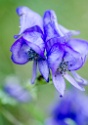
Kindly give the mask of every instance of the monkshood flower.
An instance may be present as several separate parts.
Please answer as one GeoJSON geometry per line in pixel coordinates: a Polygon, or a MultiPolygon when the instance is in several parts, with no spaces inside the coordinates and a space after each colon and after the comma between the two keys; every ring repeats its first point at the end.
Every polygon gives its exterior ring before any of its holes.
{"type": "Polygon", "coordinates": [[[17,77],[13,76],[8,76],[5,81],[5,84],[3,88],[4,92],[15,99],[19,102],[26,103],[31,101],[32,99],[32,97],[29,91],[20,85],[19,80],[18,81],[17,77]]]}
{"type": "Polygon", "coordinates": [[[67,30],[63,27],[64,26],[58,25],[56,16],[53,10],[49,10],[45,12],[44,17],[44,27],[46,39],[45,43],[46,45],[47,57],[49,66],[52,72],[52,74],[53,82],[57,90],[60,92],[61,96],[65,95],[64,94],[65,87],[65,83],[64,78],[66,78],[72,85],[81,90],[84,91],[83,85],[86,85],[87,83],[87,81],[79,76],[75,71],[81,68],[84,64],[86,60],[88,52],[88,42],[84,40],[78,39],[72,39],[71,37],[72,35],[76,35],[79,34],[75,31],[67,30]],[[69,75],[67,71],[73,75],[69,75]]]}
{"type": "Polygon", "coordinates": [[[43,27],[43,23],[42,19],[40,15],[34,12],[28,8],[23,6],[24,7],[18,7],[16,11],[17,11],[17,13],[20,18],[20,30],[19,34],[14,36],[14,37],[16,40],[11,47],[11,49],[10,49],[12,53],[12,54],[11,58],[14,63],[21,65],[28,63],[29,61],[33,61],[33,69],[32,82],[33,84],[36,78],[37,72],[37,64],[39,68],[39,70],[40,72],[46,81],[48,81],[49,70],[48,67],[46,59],[44,55],[45,48],[44,39],[43,27]]]}
{"type": "Polygon", "coordinates": [[[51,112],[51,116],[45,121],[45,125],[88,125],[88,96],[83,94],[84,93],[79,92],[81,93],[77,92],[79,91],[73,90],[74,91],[70,90],[71,91],[67,92],[63,98],[58,98],[60,99],[56,101],[56,102],[55,104],[55,100],[53,106],[51,107],[52,111],[51,112]]]}

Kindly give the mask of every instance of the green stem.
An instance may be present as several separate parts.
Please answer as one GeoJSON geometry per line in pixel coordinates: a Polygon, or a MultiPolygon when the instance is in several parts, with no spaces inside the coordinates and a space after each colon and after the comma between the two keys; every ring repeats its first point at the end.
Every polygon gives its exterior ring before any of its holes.
{"type": "Polygon", "coordinates": [[[8,110],[3,109],[3,112],[2,113],[4,117],[8,119],[12,124],[13,122],[13,125],[23,125],[23,123],[22,123],[15,118],[9,111],[8,113],[8,110]]]}

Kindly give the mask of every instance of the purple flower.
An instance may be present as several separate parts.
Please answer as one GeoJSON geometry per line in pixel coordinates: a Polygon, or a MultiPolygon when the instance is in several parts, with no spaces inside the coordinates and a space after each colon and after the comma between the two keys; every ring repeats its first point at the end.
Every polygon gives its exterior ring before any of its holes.
{"type": "Polygon", "coordinates": [[[70,90],[72,91],[67,92],[63,98],[58,98],[61,99],[61,100],[56,101],[56,105],[55,103],[52,108],[53,108],[51,112],[51,117],[46,120],[45,124],[48,125],[87,125],[88,123],[88,98],[87,100],[88,96],[87,96],[82,93],[77,92],[79,91],[73,90],[74,91],[70,90]]]}
{"type": "Polygon", "coordinates": [[[33,64],[33,71],[32,82],[33,84],[36,78],[37,72],[37,65],[38,63],[39,70],[41,74],[42,74],[46,81],[48,81],[49,70],[48,68],[47,61],[44,55],[45,48],[44,39],[43,27],[43,23],[42,19],[40,15],[34,12],[28,8],[23,6],[24,7],[18,7],[17,9],[17,13],[20,18],[20,30],[19,34],[14,36],[14,37],[16,40],[11,47],[11,49],[10,49],[12,53],[12,54],[11,58],[14,63],[21,65],[28,63],[28,62],[33,60],[34,61],[33,64]]]}
{"type": "Polygon", "coordinates": [[[21,86],[19,83],[19,79],[18,81],[17,77],[13,76],[9,76],[8,78],[7,76],[4,87],[4,92],[8,94],[8,95],[12,97],[18,101],[23,103],[30,102],[32,99],[32,97],[29,91],[21,86]]]}
{"type": "Polygon", "coordinates": [[[66,30],[65,28],[57,23],[57,19],[55,14],[54,11],[50,10],[49,10],[45,12],[44,17],[44,28],[46,36],[46,43],[45,41],[47,53],[47,58],[49,66],[50,70],[51,68],[52,74],[53,82],[56,88],[60,93],[63,97],[65,88],[65,83],[64,78],[65,78],[73,85],[77,88],[83,91],[84,91],[83,85],[86,85],[87,83],[87,81],[80,77],[75,71],[76,70],[80,69],[84,64],[86,60],[88,52],[88,44],[85,40],[77,39],[72,39],[71,37],[72,35],[76,35],[79,33],[76,31],[66,30]],[[68,70],[72,75],[72,76],[67,73],[68,70]]]}

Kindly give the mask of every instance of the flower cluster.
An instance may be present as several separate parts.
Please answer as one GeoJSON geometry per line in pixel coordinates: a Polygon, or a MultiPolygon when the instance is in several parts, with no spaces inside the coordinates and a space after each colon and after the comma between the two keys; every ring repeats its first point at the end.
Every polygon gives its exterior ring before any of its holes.
{"type": "Polygon", "coordinates": [[[12,56],[11,57],[12,61],[17,64],[22,65],[28,63],[29,61],[33,61],[33,73],[31,82],[34,83],[37,75],[37,65],[41,74],[47,82],[49,81],[49,77],[50,71],[51,69],[53,82],[57,90],[60,92],[61,96],[63,96],[65,88],[65,83],[64,78],[65,78],[73,85],[77,88],[83,91],[84,90],[83,86],[87,85],[87,81],[79,76],[75,71],[79,69],[83,66],[86,61],[88,52],[88,42],[84,40],[80,39],[73,39],[72,36],[74,35],[78,35],[80,31],[70,30],[66,29],[66,28],[59,24],[58,24],[56,15],[54,11],[53,10],[49,10],[45,11],[43,18],[40,15],[26,7],[22,6],[24,7],[18,7],[17,9],[17,13],[20,18],[20,30],[19,34],[14,36],[16,40],[11,47],[12,56]],[[67,73],[67,72],[71,72],[72,76],[67,73]]]}
{"type": "MultiPolygon", "coordinates": [[[[87,125],[88,123],[88,111],[87,107],[88,101],[87,96],[82,93],[75,90],[71,90],[67,92],[63,98],[61,98],[61,100],[56,101],[56,104],[53,105],[53,107],[51,107],[51,113],[50,117],[45,120],[45,125],[87,125]]],[[[53,102],[55,103],[55,101],[53,102]]]]}

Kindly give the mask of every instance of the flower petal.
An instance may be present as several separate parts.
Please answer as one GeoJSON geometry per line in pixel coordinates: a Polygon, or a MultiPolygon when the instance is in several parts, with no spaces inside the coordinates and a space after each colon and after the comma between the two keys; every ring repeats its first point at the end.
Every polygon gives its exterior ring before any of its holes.
{"type": "Polygon", "coordinates": [[[82,77],[78,75],[75,71],[73,71],[71,72],[75,80],[81,85],[88,85],[88,80],[83,79],[82,77]]]}
{"type": "Polygon", "coordinates": [[[58,44],[55,44],[51,49],[48,54],[47,57],[48,55],[47,59],[48,57],[48,62],[49,66],[54,74],[58,68],[60,63],[61,63],[63,55],[63,52],[58,44]]]}
{"type": "Polygon", "coordinates": [[[48,64],[46,60],[40,59],[39,61],[38,59],[38,64],[39,70],[42,75],[47,82],[49,81],[49,71],[48,64]]]}
{"type": "Polygon", "coordinates": [[[65,87],[65,82],[63,76],[60,74],[59,73],[55,74],[52,73],[53,82],[55,87],[59,92],[61,95],[62,97],[64,95],[65,87]]]}
{"type": "Polygon", "coordinates": [[[81,54],[76,51],[75,51],[71,48],[68,46],[64,46],[65,53],[64,56],[64,61],[67,62],[68,62],[68,70],[70,71],[79,69],[81,66],[82,68],[83,62],[81,55],[81,54]]]}
{"type": "Polygon", "coordinates": [[[25,6],[20,6],[22,7],[18,7],[16,10],[19,17],[20,15],[20,30],[19,35],[26,29],[31,27],[35,25],[38,25],[43,31],[43,24],[41,16],[27,7],[25,6]]]}
{"type": "Polygon", "coordinates": [[[12,56],[11,57],[12,61],[17,64],[24,64],[28,62],[29,61],[26,53],[30,48],[26,43],[22,37],[16,41],[12,46],[10,50],[12,52],[12,56]]]}
{"type": "Polygon", "coordinates": [[[66,35],[64,34],[75,35],[79,35],[80,33],[80,31],[72,30],[70,30],[60,24],[58,24],[58,26],[63,34],[66,35]]]}
{"type": "Polygon", "coordinates": [[[88,42],[84,40],[78,39],[72,39],[70,40],[69,40],[67,44],[69,45],[67,46],[69,46],[75,51],[81,54],[81,55],[84,59],[85,57],[88,53],[88,42]]]}
{"type": "Polygon", "coordinates": [[[38,61],[34,60],[33,65],[32,76],[31,83],[34,84],[37,74],[37,62],[38,61]]]}
{"type": "Polygon", "coordinates": [[[28,45],[37,53],[42,56],[44,56],[45,45],[43,40],[41,34],[35,31],[31,32],[28,31],[24,33],[23,37],[27,42],[28,40],[28,45]]]}
{"type": "Polygon", "coordinates": [[[43,20],[44,22],[44,26],[50,23],[51,22],[58,20],[57,19],[57,17],[54,11],[52,10],[46,10],[44,14],[43,20]]]}
{"type": "Polygon", "coordinates": [[[73,78],[73,76],[72,78],[69,74],[65,74],[64,77],[74,86],[82,91],[85,91],[85,89],[76,82],[73,78]]]}
{"type": "Polygon", "coordinates": [[[67,43],[66,42],[66,41],[65,37],[56,37],[52,38],[45,43],[47,52],[47,54],[54,45],[55,44],[57,44],[57,46],[63,44],[67,43]]]}
{"type": "Polygon", "coordinates": [[[77,35],[81,32],[78,32],[80,31],[70,30],[59,24],[58,23],[56,15],[54,11],[52,10],[47,10],[46,12],[45,10],[44,16],[44,20],[43,18],[44,22],[44,28],[46,37],[46,41],[47,41],[53,38],[58,37],[56,38],[61,37],[65,37],[64,40],[65,38],[65,42],[67,42],[69,38],[73,35],[77,35]]]}
{"type": "Polygon", "coordinates": [[[44,22],[44,28],[46,37],[46,41],[47,41],[52,38],[56,37],[60,37],[64,35],[63,34],[59,28],[58,29],[58,24],[56,15],[54,11],[52,10],[47,10],[46,12],[45,10],[44,16],[44,20],[43,18],[44,22]]]}

